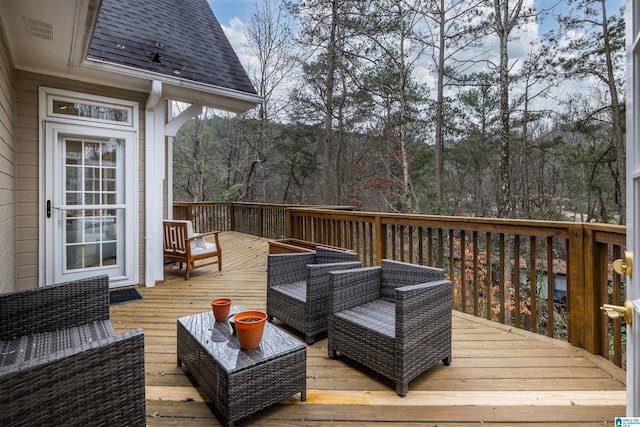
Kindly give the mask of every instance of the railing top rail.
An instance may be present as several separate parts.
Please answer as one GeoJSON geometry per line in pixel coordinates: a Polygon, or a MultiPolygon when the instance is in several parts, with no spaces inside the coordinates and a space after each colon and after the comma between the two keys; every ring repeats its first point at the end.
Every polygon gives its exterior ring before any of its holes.
{"type": "MultiPolygon", "coordinates": [[[[289,209],[300,208],[301,205],[284,204],[274,203],[246,202],[196,202],[174,201],[173,206],[205,206],[209,205],[224,206],[238,206],[272,208],[289,209]]],[[[315,209],[337,210],[350,211],[356,209],[356,206],[344,205],[309,205],[304,207],[315,209]]]]}
{"type": "Polygon", "coordinates": [[[622,234],[626,233],[626,227],[621,225],[587,223],[581,222],[509,219],[478,217],[466,217],[392,213],[354,211],[337,213],[325,210],[303,207],[291,208],[292,216],[310,216],[325,217],[329,216],[337,220],[353,220],[367,222],[374,222],[378,218],[382,224],[393,225],[418,225],[486,232],[493,232],[513,234],[526,234],[552,236],[563,235],[569,230],[574,228],[585,229],[590,229],[594,231],[615,234],[622,234]]]}

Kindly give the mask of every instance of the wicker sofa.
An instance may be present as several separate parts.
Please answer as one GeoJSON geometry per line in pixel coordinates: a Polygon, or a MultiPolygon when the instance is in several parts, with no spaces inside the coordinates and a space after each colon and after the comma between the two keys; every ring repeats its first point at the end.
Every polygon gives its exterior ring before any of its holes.
{"type": "Polygon", "coordinates": [[[145,426],[144,336],[140,329],[116,335],[109,319],[109,281],[107,275],[0,295],[0,426],[60,426],[64,425],[109,426],[145,426]]]}
{"type": "Polygon", "coordinates": [[[330,286],[328,332],[328,356],[335,359],[337,352],[370,368],[395,382],[397,393],[401,396],[407,395],[409,382],[428,369],[442,361],[447,365],[451,362],[452,292],[451,282],[444,280],[443,270],[429,267],[388,260],[383,260],[381,266],[330,272],[330,286]]]}
{"type": "Polygon", "coordinates": [[[275,316],[284,323],[303,333],[308,344],[313,344],[316,336],[327,331],[328,271],[347,269],[362,267],[355,252],[337,250],[318,246],[315,252],[282,254],[268,254],[267,287],[267,313],[271,322],[275,316]]]}

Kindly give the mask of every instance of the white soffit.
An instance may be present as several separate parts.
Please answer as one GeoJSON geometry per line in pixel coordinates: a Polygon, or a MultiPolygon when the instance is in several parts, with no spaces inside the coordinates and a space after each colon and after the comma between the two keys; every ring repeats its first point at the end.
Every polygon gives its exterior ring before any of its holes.
{"type": "Polygon", "coordinates": [[[19,69],[37,72],[45,71],[49,74],[68,74],[73,63],[78,63],[84,50],[82,43],[86,43],[93,24],[91,15],[99,2],[92,0],[57,0],[53,1],[39,0],[0,0],[0,16],[9,47],[14,66],[19,69]]]}

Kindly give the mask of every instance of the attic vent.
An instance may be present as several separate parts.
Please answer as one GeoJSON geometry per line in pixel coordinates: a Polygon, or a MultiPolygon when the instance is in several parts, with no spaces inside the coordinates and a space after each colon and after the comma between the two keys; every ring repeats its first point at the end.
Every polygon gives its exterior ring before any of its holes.
{"type": "Polygon", "coordinates": [[[26,16],[23,17],[23,18],[27,34],[31,36],[43,39],[53,41],[53,26],[47,23],[32,19],[26,16]]]}

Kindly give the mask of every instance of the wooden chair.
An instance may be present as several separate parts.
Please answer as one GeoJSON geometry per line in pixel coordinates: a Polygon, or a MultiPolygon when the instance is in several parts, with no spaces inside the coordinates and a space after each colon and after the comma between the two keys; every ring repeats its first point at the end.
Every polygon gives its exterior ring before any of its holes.
{"type": "Polygon", "coordinates": [[[191,270],[202,267],[217,264],[220,272],[222,269],[222,254],[217,231],[205,233],[194,233],[191,221],[185,220],[165,220],[163,223],[163,250],[165,262],[179,262],[181,269],[183,261],[186,265],[185,280],[189,279],[191,270]],[[205,236],[213,235],[216,243],[210,243],[205,241],[205,236]],[[209,260],[211,261],[196,264],[196,261],[209,260]]]}

